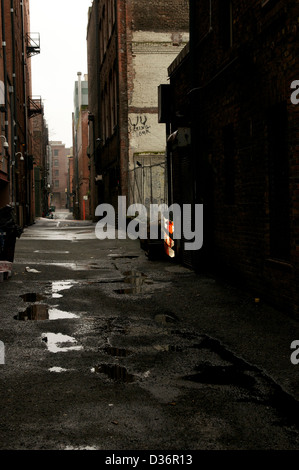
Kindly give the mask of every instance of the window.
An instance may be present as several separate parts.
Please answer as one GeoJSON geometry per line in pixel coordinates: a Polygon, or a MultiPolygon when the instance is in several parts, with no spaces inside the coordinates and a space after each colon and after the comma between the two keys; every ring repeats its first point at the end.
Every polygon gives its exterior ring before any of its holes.
{"type": "Polygon", "coordinates": [[[54,185],[56,188],[59,187],[59,180],[55,180],[54,185]]]}
{"type": "Polygon", "coordinates": [[[58,177],[59,175],[59,170],[55,170],[54,172],[54,176],[58,177]]]}
{"type": "Polygon", "coordinates": [[[282,103],[275,106],[269,110],[267,126],[268,132],[268,160],[269,182],[269,212],[270,234],[270,254],[273,258],[288,261],[290,253],[290,229],[289,170],[287,139],[287,110],[286,103],[282,103]]]}
{"type": "Polygon", "coordinates": [[[55,149],[54,152],[54,156],[59,156],[59,150],[55,149]]]}
{"type": "Polygon", "coordinates": [[[223,127],[223,141],[224,163],[224,200],[226,204],[235,204],[235,147],[234,128],[232,124],[223,127]]]}
{"type": "Polygon", "coordinates": [[[59,161],[58,160],[54,160],[54,166],[59,166],[59,161]]]}

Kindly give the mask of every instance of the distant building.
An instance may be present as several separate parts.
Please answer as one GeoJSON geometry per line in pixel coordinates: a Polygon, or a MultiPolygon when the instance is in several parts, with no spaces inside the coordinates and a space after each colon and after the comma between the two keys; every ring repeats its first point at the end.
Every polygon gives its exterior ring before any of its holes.
{"type": "Polygon", "coordinates": [[[42,111],[42,113],[37,115],[32,118],[33,128],[33,146],[32,146],[34,169],[34,187],[35,209],[35,216],[40,217],[48,212],[49,178],[48,146],[48,128],[45,120],[42,111]]]}
{"type": "Polygon", "coordinates": [[[60,209],[66,209],[68,201],[68,168],[69,162],[68,157],[70,156],[71,152],[70,148],[66,148],[64,144],[60,141],[50,141],[49,143],[51,151],[51,166],[52,178],[50,190],[50,206],[54,206],[55,210],[60,209]]]}
{"type": "Polygon", "coordinates": [[[167,66],[184,46],[188,40],[188,0],[108,0],[94,0],[89,12],[87,37],[88,55],[89,95],[89,151],[91,159],[92,177],[92,212],[100,202],[112,203],[116,209],[118,195],[127,196],[128,203],[139,202],[165,202],[165,125],[158,122],[158,84],[167,82],[167,66]]]}
{"type": "Polygon", "coordinates": [[[297,62],[298,52],[298,2],[277,0],[259,0],[238,2],[233,0],[209,1],[191,0],[190,5],[190,43],[169,67],[170,86],[165,91],[160,114],[168,126],[169,193],[174,203],[187,204],[204,203],[204,237],[203,248],[197,252],[185,251],[184,239],[176,243],[177,257],[185,264],[196,268],[221,271],[225,276],[231,275],[251,290],[253,296],[264,298],[288,312],[299,313],[299,226],[298,222],[299,204],[298,177],[299,159],[298,148],[298,118],[299,106],[291,101],[292,83],[299,78],[297,62]]]}
{"type": "Polygon", "coordinates": [[[81,78],[81,72],[78,72],[78,79],[75,83],[74,94],[73,132],[74,175],[74,182],[75,200],[74,213],[75,217],[82,220],[91,218],[90,203],[90,171],[89,167],[90,163],[88,153],[88,78],[86,74],[83,81],[81,78]]]}

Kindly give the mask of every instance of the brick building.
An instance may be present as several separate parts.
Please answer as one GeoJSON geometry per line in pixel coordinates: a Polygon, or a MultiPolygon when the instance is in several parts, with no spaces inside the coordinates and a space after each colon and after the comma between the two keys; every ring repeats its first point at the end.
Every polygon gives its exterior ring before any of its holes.
{"type": "MultiPolygon", "coordinates": [[[[184,0],[163,1],[159,0],[94,0],[90,9],[87,35],[89,90],[89,150],[91,161],[91,181],[93,186],[96,181],[95,189],[92,193],[91,208],[92,212],[100,202],[112,203],[117,209],[117,196],[122,195],[127,196],[129,202],[144,202],[137,190],[136,177],[140,167],[164,166],[165,160],[165,125],[158,122],[158,84],[167,82],[167,66],[176,56],[188,40],[188,2],[184,0]]],[[[164,179],[164,173],[155,173],[158,178],[164,179]]],[[[163,180],[153,190],[163,187],[163,180]]]]}
{"type": "Polygon", "coordinates": [[[74,174],[73,190],[74,198],[74,214],[77,219],[83,220],[92,218],[90,206],[91,206],[90,193],[90,163],[88,155],[88,78],[86,74],[83,81],[81,78],[81,72],[78,72],[78,79],[75,83],[74,92],[73,134],[74,174]]]}
{"type": "Polygon", "coordinates": [[[33,189],[34,185],[32,145],[32,122],[31,118],[38,108],[38,104],[32,100],[31,91],[31,56],[39,52],[39,37],[33,44],[30,29],[30,23],[29,0],[18,2],[14,0],[1,0],[0,31],[2,48],[0,55],[0,116],[1,136],[0,150],[1,154],[0,163],[0,208],[10,203],[15,209],[18,222],[21,226],[32,223],[34,219],[34,200],[33,189]],[[4,143],[8,143],[8,147],[4,148],[4,143]]]}
{"type": "Polygon", "coordinates": [[[299,191],[298,119],[299,107],[291,101],[292,85],[299,77],[298,56],[298,1],[267,0],[239,1],[230,0],[212,1],[191,1],[190,3],[190,44],[169,67],[170,87],[165,90],[164,96],[167,106],[161,105],[161,120],[169,122],[168,157],[173,174],[170,191],[173,195],[173,203],[204,203],[204,241],[202,250],[193,253],[184,251],[184,241],[177,245],[178,255],[185,263],[200,269],[208,266],[239,279],[258,297],[265,298],[286,311],[299,312],[299,244],[299,191]]]}
{"type": "Polygon", "coordinates": [[[51,151],[51,161],[50,166],[51,178],[49,179],[50,183],[50,206],[54,206],[55,210],[60,209],[66,209],[68,206],[68,183],[69,161],[69,157],[71,154],[71,149],[66,147],[61,141],[50,141],[49,144],[51,151]]]}
{"type": "Polygon", "coordinates": [[[40,217],[48,212],[48,197],[49,193],[48,182],[49,173],[48,150],[48,139],[49,137],[47,124],[42,113],[37,115],[32,118],[33,130],[33,144],[32,148],[34,161],[34,189],[35,211],[35,216],[40,217]]]}

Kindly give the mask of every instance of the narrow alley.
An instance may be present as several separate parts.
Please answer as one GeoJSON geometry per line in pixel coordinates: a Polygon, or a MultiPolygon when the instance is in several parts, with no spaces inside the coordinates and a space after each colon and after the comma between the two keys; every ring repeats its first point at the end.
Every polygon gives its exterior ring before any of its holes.
{"type": "Polygon", "coordinates": [[[95,223],[73,220],[68,212],[56,212],[54,219],[39,218],[17,241],[11,278],[1,283],[1,340],[5,347],[5,364],[1,365],[0,396],[1,408],[0,450],[148,450],[155,449],[185,452],[195,450],[294,450],[299,447],[298,367],[291,362],[291,343],[299,337],[298,321],[289,318],[262,302],[257,305],[251,295],[213,277],[201,276],[169,260],[149,261],[137,240],[98,240],[95,235],[95,223]]]}

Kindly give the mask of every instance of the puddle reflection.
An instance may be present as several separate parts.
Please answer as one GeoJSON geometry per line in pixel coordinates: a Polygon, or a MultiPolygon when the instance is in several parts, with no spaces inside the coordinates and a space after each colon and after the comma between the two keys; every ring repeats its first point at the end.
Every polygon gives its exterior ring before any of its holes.
{"type": "Polygon", "coordinates": [[[49,306],[45,304],[36,304],[28,307],[25,311],[19,312],[15,319],[23,321],[27,321],[29,320],[34,321],[55,320],[62,319],[79,318],[79,316],[73,313],[68,312],[56,309],[57,308],[49,308],[49,306]]]}
{"type": "Polygon", "coordinates": [[[93,372],[106,374],[109,378],[118,382],[132,383],[135,379],[134,375],[130,374],[125,367],[122,367],[116,364],[112,365],[105,364],[101,364],[101,365],[94,366],[96,367],[91,371],[93,372]]]}
{"type": "Polygon", "coordinates": [[[77,282],[72,280],[67,280],[69,281],[53,281],[51,284],[51,289],[50,294],[52,294],[52,298],[61,298],[62,296],[62,294],[60,294],[61,291],[71,289],[75,284],[76,286],[77,282]]]}
{"type": "Polygon", "coordinates": [[[67,370],[67,369],[60,367],[54,367],[56,366],[52,367],[48,370],[51,372],[54,372],[59,373],[66,372],[67,370]]]}
{"type": "Polygon", "coordinates": [[[28,293],[20,295],[20,299],[21,297],[24,301],[25,302],[36,302],[44,300],[46,297],[40,294],[34,293],[28,293]]]}
{"type": "Polygon", "coordinates": [[[125,279],[124,277],[123,282],[123,283],[128,284],[131,286],[129,287],[117,289],[114,291],[119,294],[124,294],[128,295],[133,294],[138,294],[144,292],[146,285],[153,284],[153,281],[147,277],[144,273],[137,271],[131,270],[133,271],[128,271],[124,272],[125,279]]]}
{"type": "Polygon", "coordinates": [[[74,350],[81,350],[83,347],[79,345],[75,346],[71,346],[68,344],[72,344],[77,343],[76,339],[67,335],[64,335],[60,333],[45,333],[43,334],[42,335],[42,341],[46,343],[48,350],[53,353],[62,352],[66,352],[74,350]]]}

